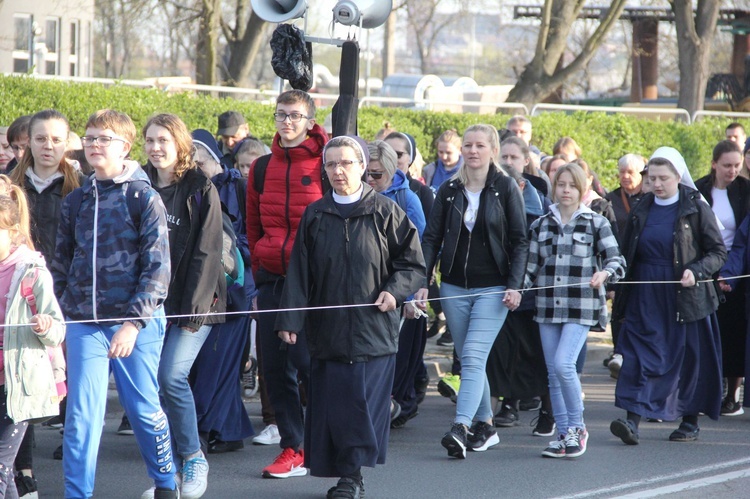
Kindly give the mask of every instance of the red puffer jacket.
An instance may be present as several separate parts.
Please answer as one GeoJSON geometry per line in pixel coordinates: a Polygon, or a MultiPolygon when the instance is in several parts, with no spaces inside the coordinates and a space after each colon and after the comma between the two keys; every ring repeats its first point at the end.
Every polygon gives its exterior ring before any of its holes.
{"type": "Polygon", "coordinates": [[[272,274],[285,275],[289,259],[299,223],[304,211],[309,204],[321,198],[323,194],[321,171],[321,155],[328,136],[323,128],[315,124],[305,141],[296,147],[286,148],[281,145],[278,133],[275,135],[272,146],[272,155],[265,173],[262,194],[259,195],[254,184],[254,162],[248,177],[246,202],[247,206],[247,236],[252,259],[253,274],[261,267],[272,274]]]}

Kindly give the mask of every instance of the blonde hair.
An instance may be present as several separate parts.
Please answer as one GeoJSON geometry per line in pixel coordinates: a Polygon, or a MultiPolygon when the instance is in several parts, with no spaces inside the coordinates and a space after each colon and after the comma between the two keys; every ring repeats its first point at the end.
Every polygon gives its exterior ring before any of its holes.
{"type": "Polygon", "coordinates": [[[556,194],[556,189],[555,187],[561,174],[567,172],[572,176],[573,181],[575,188],[580,192],[579,201],[583,197],[587,190],[587,178],[586,174],[579,164],[575,163],[568,163],[559,167],[556,172],[552,183],[553,187],[552,192],[552,200],[557,203],[556,194]]]}
{"type": "Polygon", "coordinates": [[[0,229],[6,229],[11,231],[13,242],[16,245],[24,244],[34,250],[34,246],[31,238],[30,225],[30,218],[27,198],[23,189],[13,183],[8,176],[0,174],[0,229]]]}
{"type": "Polygon", "coordinates": [[[435,147],[437,147],[439,143],[443,142],[448,144],[452,144],[460,150],[461,148],[462,138],[455,129],[450,129],[445,131],[439,136],[435,142],[435,147]]]}
{"type": "MultiPolygon", "coordinates": [[[[495,157],[499,152],[499,146],[500,142],[497,130],[494,126],[487,124],[476,124],[468,127],[463,133],[462,143],[468,133],[480,132],[484,134],[488,140],[490,147],[495,157]]],[[[458,180],[465,185],[468,183],[468,176],[466,173],[466,165],[464,163],[452,178],[458,180]]],[[[495,169],[495,171],[501,171],[492,157],[490,160],[490,167],[495,169]]]]}

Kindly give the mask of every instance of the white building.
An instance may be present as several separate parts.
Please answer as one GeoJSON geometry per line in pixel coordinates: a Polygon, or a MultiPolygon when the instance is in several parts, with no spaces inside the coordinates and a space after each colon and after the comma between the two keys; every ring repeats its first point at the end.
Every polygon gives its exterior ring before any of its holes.
{"type": "Polygon", "coordinates": [[[1,0],[0,6],[0,73],[25,73],[32,72],[45,75],[76,76],[92,76],[93,42],[94,0],[1,0]]]}

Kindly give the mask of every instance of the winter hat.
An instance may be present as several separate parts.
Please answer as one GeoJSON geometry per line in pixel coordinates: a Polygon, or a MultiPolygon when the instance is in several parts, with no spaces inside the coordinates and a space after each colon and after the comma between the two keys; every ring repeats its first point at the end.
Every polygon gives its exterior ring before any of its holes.
{"type": "Polygon", "coordinates": [[[416,155],[416,143],[414,137],[407,133],[401,132],[393,132],[387,136],[386,139],[392,137],[398,137],[406,141],[408,145],[409,150],[407,151],[410,156],[409,166],[415,161],[416,155]]]}
{"type": "Polygon", "coordinates": [[[236,134],[240,126],[246,124],[244,117],[241,113],[234,111],[227,111],[218,116],[218,128],[217,135],[232,136],[236,134]]]}
{"type": "Polygon", "coordinates": [[[220,162],[223,155],[218,146],[218,143],[210,132],[204,129],[197,129],[192,132],[193,144],[199,145],[205,148],[209,152],[216,162],[220,162]]]}

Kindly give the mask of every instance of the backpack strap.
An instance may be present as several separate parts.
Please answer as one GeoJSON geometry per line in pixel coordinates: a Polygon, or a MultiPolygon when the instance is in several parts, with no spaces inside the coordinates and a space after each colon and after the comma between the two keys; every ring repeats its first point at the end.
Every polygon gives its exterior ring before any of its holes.
{"type": "Polygon", "coordinates": [[[143,210],[142,203],[143,196],[141,194],[149,188],[150,184],[144,180],[133,180],[128,183],[126,194],[126,201],[129,214],[137,229],[140,230],[141,216],[143,210]]]}
{"type": "Polygon", "coordinates": [[[24,276],[21,281],[20,288],[21,295],[26,301],[30,308],[32,315],[37,315],[37,310],[36,299],[33,293],[33,287],[38,277],[38,269],[34,268],[32,273],[24,276]]]}
{"type": "Polygon", "coordinates": [[[262,194],[264,189],[264,184],[266,172],[268,166],[272,155],[268,154],[258,158],[253,169],[253,176],[254,188],[258,195],[262,194]]]}

